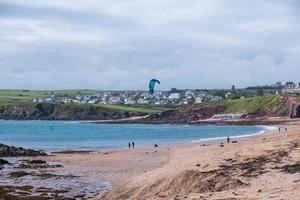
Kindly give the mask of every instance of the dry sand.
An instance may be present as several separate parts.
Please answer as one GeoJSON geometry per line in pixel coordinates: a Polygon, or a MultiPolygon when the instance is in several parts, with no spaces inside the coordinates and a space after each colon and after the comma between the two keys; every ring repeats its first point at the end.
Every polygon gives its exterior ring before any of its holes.
{"type": "Polygon", "coordinates": [[[101,196],[95,197],[95,199],[108,199],[112,200],[129,199],[225,199],[300,199],[300,121],[294,121],[281,127],[288,127],[288,131],[268,133],[245,139],[239,139],[237,143],[224,144],[224,148],[217,144],[211,144],[207,145],[199,144],[176,146],[168,148],[149,148],[126,150],[118,150],[106,152],[98,152],[86,154],[58,154],[53,157],[48,157],[47,161],[58,161],[63,163],[67,172],[84,173],[95,179],[112,182],[112,190],[101,196]]]}

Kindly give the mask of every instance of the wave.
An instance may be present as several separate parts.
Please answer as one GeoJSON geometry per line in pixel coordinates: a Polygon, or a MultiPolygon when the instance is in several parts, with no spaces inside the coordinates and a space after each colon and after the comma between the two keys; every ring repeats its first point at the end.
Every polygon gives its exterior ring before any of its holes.
{"type": "MultiPolygon", "coordinates": [[[[267,132],[269,132],[274,131],[278,129],[278,127],[272,126],[268,126],[258,125],[260,126],[255,126],[258,127],[263,128],[263,130],[260,130],[260,131],[248,134],[239,135],[229,136],[231,139],[239,138],[243,138],[255,136],[263,134],[267,132]]],[[[193,140],[189,142],[191,143],[198,143],[206,141],[221,140],[227,139],[228,138],[224,136],[222,137],[205,138],[204,138],[196,140],[193,140]]]]}

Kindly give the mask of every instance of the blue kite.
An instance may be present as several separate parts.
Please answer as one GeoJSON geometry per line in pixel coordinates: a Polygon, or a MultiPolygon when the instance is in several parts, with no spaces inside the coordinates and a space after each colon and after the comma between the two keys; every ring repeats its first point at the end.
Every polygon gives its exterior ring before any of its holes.
{"type": "Polygon", "coordinates": [[[160,81],[155,79],[151,79],[149,83],[149,90],[150,94],[153,94],[154,92],[155,85],[156,83],[160,84],[160,81]]]}

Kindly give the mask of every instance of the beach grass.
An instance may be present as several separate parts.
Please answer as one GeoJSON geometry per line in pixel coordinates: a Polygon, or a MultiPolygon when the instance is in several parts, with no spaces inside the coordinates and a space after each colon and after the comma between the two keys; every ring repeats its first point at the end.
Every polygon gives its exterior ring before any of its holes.
{"type": "Polygon", "coordinates": [[[276,109],[280,112],[284,112],[289,108],[285,106],[280,99],[280,95],[269,95],[271,96],[255,97],[248,98],[233,100],[227,100],[221,103],[222,106],[223,104],[226,108],[223,112],[223,114],[234,113],[245,113],[254,114],[265,110],[272,109],[276,109]]]}

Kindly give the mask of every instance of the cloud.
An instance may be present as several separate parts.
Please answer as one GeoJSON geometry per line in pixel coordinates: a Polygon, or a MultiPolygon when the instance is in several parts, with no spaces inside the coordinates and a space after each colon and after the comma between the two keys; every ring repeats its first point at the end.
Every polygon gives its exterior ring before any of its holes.
{"type": "Polygon", "coordinates": [[[298,58],[300,53],[299,18],[299,4],[295,1],[289,0],[285,1],[275,0],[243,2],[236,0],[188,0],[184,1],[174,0],[133,0],[129,2],[118,0],[67,0],[63,1],[57,0],[0,0],[0,68],[1,88],[21,88],[44,89],[78,88],[113,89],[146,89],[148,80],[154,77],[162,80],[161,89],[167,89],[171,87],[186,88],[224,88],[234,84],[240,87],[282,81],[292,80],[297,81],[300,71],[298,58]]]}

